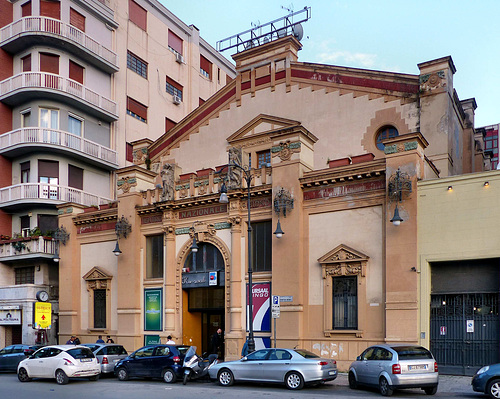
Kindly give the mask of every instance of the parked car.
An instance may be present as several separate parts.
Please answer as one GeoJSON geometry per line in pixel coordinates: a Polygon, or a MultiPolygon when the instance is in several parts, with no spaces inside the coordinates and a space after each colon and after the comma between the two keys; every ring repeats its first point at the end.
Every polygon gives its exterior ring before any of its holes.
{"type": "Polygon", "coordinates": [[[420,388],[428,395],[433,395],[437,392],[438,382],[438,365],[430,351],[423,347],[418,345],[398,343],[399,344],[383,344],[371,346],[364,351],[350,366],[348,378],[350,388],[355,389],[360,386],[370,386],[379,387],[380,393],[384,396],[391,396],[395,389],[420,388]]]}
{"type": "Polygon", "coordinates": [[[100,374],[100,368],[96,358],[92,351],[87,347],[79,345],[54,345],[41,348],[28,358],[23,360],[19,363],[17,371],[18,379],[22,382],[27,382],[34,378],[55,378],[58,385],[66,385],[71,377],[87,377],[92,381],[97,381],[100,374]]]}
{"type": "Polygon", "coordinates": [[[476,374],[472,378],[471,384],[474,391],[484,393],[488,395],[492,398],[500,398],[500,363],[496,364],[485,366],[478,370],[476,374]]]}
{"type": "Polygon", "coordinates": [[[27,345],[19,344],[17,345],[11,345],[4,348],[0,351],[0,371],[9,371],[16,372],[19,362],[23,360],[28,356],[34,353],[38,349],[43,346],[39,345],[27,345]]]}
{"type": "Polygon", "coordinates": [[[116,344],[106,344],[93,343],[89,344],[81,344],[90,348],[96,357],[98,362],[101,367],[101,373],[113,373],[115,365],[118,361],[127,357],[128,353],[122,345],[116,344]]]}
{"type": "Polygon", "coordinates": [[[290,389],[295,390],[303,388],[306,383],[321,383],[333,380],[337,377],[337,366],[335,360],[322,358],[311,352],[301,349],[289,349],[278,348],[274,349],[260,349],[239,360],[219,363],[212,366],[209,370],[210,379],[217,380],[221,386],[230,386],[236,381],[248,381],[278,383],[283,383],[290,389]]]}
{"type": "Polygon", "coordinates": [[[190,346],[176,345],[166,345],[159,344],[155,345],[148,345],[141,348],[116,363],[114,372],[120,381],[127,381],[130,377],[155,378],[160,378],[169,383],[175,382],[178,377],[182,379],[183,373],[182,365],[185,354],[190,346]]]}

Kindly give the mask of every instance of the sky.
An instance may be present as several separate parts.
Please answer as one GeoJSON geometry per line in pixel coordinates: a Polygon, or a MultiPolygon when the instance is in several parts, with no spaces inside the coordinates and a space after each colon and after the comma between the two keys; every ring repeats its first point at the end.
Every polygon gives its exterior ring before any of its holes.
{"type": "MultiPolygon", "coordinates": [[[[500,24],[498,20],[500,13],[500,0],[311,0],[307,1],[273,0],[230,1],[224,0],[160,0],[164,5],[187,25],[195,25],[204,39],[215,48],[218,41],[252,28],[252,24],[264,24],[288,14],[287,8],[297,12],[306,6],[311,7],[311,19],[303,24],[304,36],[301,42],[303,47],[299,54],[299,61],[413,74],[420,74],[416,64],[451,55],[457,71],[454,77],[454,87],[460,99],[476,98],[477,107],[474,126],[480,127],[500,123],[500,110],[498,106],[500,91],[500,24]]],[[[234,52],[232,48],[221,53],[229,60],[234,52]]]]}

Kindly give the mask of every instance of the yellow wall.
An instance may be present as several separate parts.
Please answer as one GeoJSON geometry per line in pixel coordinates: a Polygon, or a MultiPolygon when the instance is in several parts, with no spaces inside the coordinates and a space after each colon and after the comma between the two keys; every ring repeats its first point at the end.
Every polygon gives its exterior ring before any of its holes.
{"type": "Polygon", "coordinates": [[[202,321],[200,312],[188,312],[188,292],[184,290],[182,291],[183,307],[183,325],[182,330],[183,336],[183,340],[182,344],[195,346],[201,350],[202,346],[202,321]]]}

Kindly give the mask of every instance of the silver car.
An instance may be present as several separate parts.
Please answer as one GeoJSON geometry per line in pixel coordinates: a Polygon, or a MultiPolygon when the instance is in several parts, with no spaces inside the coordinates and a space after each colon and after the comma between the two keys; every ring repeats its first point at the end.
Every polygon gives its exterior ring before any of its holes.
{"type": "Polygon", "coordinates": [[[89,347],[92,351],[96,357],[101,368],[101,373],[113,373],[115,365],[118,361],[126,357],[127,357],[128,353],[122,345],[116,344],[100,344],[96,343],[94,344],[82,344],[85,346],[89,347]]]}
{"type": "Polygon", "coordinates": [[[283,383],[290,389],[294,390],[301,389],[307,383],[321,383],[333,380],[337,377],[337,366],[335,360],[322,358],[311,352],[301,349],[287,349],[278,348],[258,350],[239,360],[219,363],[209,369],[210,379],[217,380],[221,386],[230,386],[236,381],[251,381],[260,382],[283,383]]]}
{"type": "Polygon", "coordinates": [[[397,343],[399,344],[382,344],[369,347],[351,364],[348,377],[349,385],[352,390],[360,386],[378,386],[383,396],[390,396],[395,389],[414,388],[421,388],[427,395],[434,395],[437,391],[439,378],[437,364],[431,352],[421,346],[410,344],[397,343]]]}

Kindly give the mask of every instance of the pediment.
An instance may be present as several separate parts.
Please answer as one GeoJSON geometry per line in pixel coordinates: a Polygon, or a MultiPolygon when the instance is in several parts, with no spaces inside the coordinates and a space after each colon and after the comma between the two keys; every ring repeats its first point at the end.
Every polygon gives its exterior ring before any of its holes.
{"type": "Polygon", "coordinates": [[[263,114],[260,114],[226,139],[227,141],[232,144],[261,136],[266,135],[275,131],[287,128],[301,125],[301,123],[297,121],[263,114]]]}
{"type": "Polygon", "coordinates": [[[100,280],[108,280],[112,279],[112,276],[107,273],[102,269],[96,266],[83,276],[83,279],[87,281],[100,280]]]}
{"type": "Polygon", "coordinates": [[[351,248],[348,245],[341,244],[318,259],[318,261],[321,265],[330,264],[338,264],[348,262],[366,262],[370,257],[361,252],[351,248]]]}

